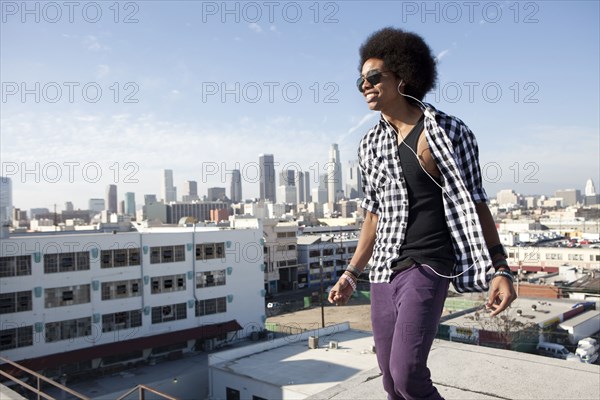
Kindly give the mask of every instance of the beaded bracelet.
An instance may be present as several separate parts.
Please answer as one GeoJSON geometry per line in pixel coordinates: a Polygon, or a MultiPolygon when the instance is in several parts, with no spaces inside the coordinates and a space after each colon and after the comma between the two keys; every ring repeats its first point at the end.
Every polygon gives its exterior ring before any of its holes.
{"type": "Polygon", "coordinates": [[[343,273],[340,278],[341,279],[343,278],[352,288],[355,291],[357,288],[356,282],[350,277],[350,275],[343,273]]]}
{"type": "Polygon", "coordinates": [[[358,279],[361,273],[354,265],[350,264],[349,264],[346,269],[345,271],[350,273],[357,279],[358,279]]]}
{"type": "Polygon", "coordinates": [[[501,270],[494,273],[492,279],[493,279],[498,276],[503,276],[508,278],[512,281],[514,281],[514,277],[513,277],[512,273],[505,271],[501,270]]]}

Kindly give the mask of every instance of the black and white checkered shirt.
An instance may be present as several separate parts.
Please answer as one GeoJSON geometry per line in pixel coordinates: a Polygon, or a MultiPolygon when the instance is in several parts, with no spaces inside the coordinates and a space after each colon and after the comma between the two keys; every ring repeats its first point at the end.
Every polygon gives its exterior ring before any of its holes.
{"type": "MultiPolygon", "coordinates": [[[[487,201],[487,196],[483,188],[478,156],[478,147],[472,131],[460,119],[445,114],[426,103],[424,123],[426,138],[440,173],[445,216],[452,240],[456,261],[452,275],[462,274],[452,279],[455,289],[460,292],[478,292],[487,290],[486,270],[492,267],[474,203],[487,201]]],[[[389,282],[392,273],[391,264],[398,258],[405,236],[408,219],[408,195],[399,157],[398,140],[395,130],[382,116],[378,124],[369,131],[360,142],[358,154],[362,175],[365,197],[360,206],[378,216],[377,236],[372,257],[371,282],[389,282]]]]}

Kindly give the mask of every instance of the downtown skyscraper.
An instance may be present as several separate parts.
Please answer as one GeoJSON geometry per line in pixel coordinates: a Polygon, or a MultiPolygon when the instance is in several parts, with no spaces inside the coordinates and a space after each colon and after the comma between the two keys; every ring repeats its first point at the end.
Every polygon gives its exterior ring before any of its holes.
{"type": "Polygon", "coordinates": [[[342,179],[340,155],[338,145],[334,143],[330,146],[327,168],[327,181],[328,203],[334,203],[343,197],[342,179]]]}
{"type": "Polygon", "coordinates": [[[233,169],[231,174],[230,189],[230,200],[235,203],[238,203],[242,201],[242,193],[241,174],[239,169],[233,169]]]}
{"type": "Polygon", "coordinates": [[[176,188],[173,184],[173,171],[170,169],[163,170],[161,192],[163,201],[166,203],[175,202],[177,199],[176,188]]]}
{"type": "Polygon", "coordinates": [[[106,187],[105,198],[105,202],[106,208],[109,212],[113,213],[117,213],[118,209],[117,193],[117,186],[113,184],[111,184],[106,187]]]}
{"type": "Polygon", "coordinates": [[[274,156],[271,154],[260,154],[259,157],[260,179],[259,181],[260,189],[260,200],[265,201],[270,201],[274,203],[276,202],[276,190],[275,173],[274,156]]]}

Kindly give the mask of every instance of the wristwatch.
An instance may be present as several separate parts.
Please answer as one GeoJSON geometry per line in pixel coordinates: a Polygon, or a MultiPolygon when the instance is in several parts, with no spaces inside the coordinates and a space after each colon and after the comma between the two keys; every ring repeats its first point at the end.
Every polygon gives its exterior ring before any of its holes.
{"type": "Polygon", "coordinates": [[[501,255],[505,257],[506,258],[508,258],[508,255],[503,245],[502,244],[498,244],[490,248],[488,248],[489,253],[491,258],[493,259],[496,255],[501,255]]]}

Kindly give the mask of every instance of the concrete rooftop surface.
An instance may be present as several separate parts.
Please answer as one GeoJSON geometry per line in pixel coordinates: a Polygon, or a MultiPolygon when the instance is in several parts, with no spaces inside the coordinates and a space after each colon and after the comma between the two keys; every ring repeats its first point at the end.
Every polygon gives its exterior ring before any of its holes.
{"type": "MultiPolygon", "coordinates": [[[[568,361],[524,353],[459,343],[436,340],[429,357],[429,366],[434,384],[445,399],[506,399],[541,400],[560,399],[595,400],[600,399],[600,366],[568,361]]],[[[351,379],[308,398],[312,400],[329,399],[333,400],[386,399],[386,394],[382,385],[379,369],[375,368],[357,375],[351,379]]]]}
{"type": "MultiPolygon", "coordinates": [[[[536,355],[440,340],[436,340],[429,357],[432,380],[442,396],[447,399],[516,399],[531,400],[570,399],[577,400],[600,399],[600,366],[545,357],[536,355]]],[[[299,375],[281,381],[280,372],[268,371],[269,365],[254,365],[260,376],[276,375],[275,381],[286,386],[298,385],[298,392],[308,394],[307,399],[316,400],[342,400],[387,399],[383,389],[379,369],[373,365],[375,354],[363,350],[369,347],[370,332],[354,331],[338,332],[332,339],[339,340],[339,350],[326,350],[330,337],[321,335],[318,350],[310,350],[303,344],[296,343],[277,349],[266,357],[286,360],[288,365],[300,364],[299,359],[294,360],[289,357],[304,358],[312,355],[323,364],[330,358],[331,365],[326,369],[331,375],[320,370],[315,382],[310,382],[310,376],[317,372],[308,370],[291,372],[299,375]],[[361,360],[348,360],[351,355],[361,360]]],[[[203,400],[208,393],[207,353],[201,353],[178,360],[161,362],[153,366],[147,366],[86,382],[66,384],[71,388],[96,400],[113,400],[140,382],[182,400],[203,400]],[[179,383],[173,384],[173,377],[179,377],[179,383]]],[[[254,355],[238,360],[241,372],[255,374],[248,364],[259,355],[254,355]]],[[[0,391],[0,399],[22,399],[0,391]]],[[[59,398],[65,398],[56,393],[51,393],[59,398]]]]}

